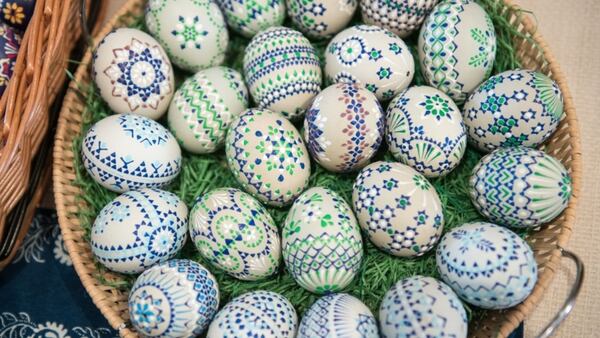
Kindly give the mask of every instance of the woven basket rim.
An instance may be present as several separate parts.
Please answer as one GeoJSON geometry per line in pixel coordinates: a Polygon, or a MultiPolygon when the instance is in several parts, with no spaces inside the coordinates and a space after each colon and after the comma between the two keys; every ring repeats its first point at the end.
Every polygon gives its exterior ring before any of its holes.
{"type": "MultiPolygon", "coordinates": [[[[73,170],[64,171],[64,154],[72,150],[72,143],[64,140],[68,132],[80,132],[81,123],[75,130],[69,127],[69,117],[74,117],[80,122],[80,117],[72,116],[71,109],[75,109],[82,99],[78,91],[79,84],[84,76],[89,73],[89,64],[91,60],[91,51],[88,49],[70,85],[60,114],[54,148],[53,178],[55,198],[60,227],[67,250],[72,259],[74,267],[89,295],[113,328],[117,329],[122,337],[138,337],[135,332],[127,328],[127,324],[114,307],[114,303],[109,296],[115,293],[110,287],[99,284],[98,280],[92,276],[86,264],[90,264],[90,257],[83,257],[81,253],[81,244],[76,240],[81,240],[81,236],[73,233],[71,226],[75,223],[68,217],[74,213],[74,197],[73,190],[79,190],[70,183],[76,177],[73,170]]],[[[555,273],[556,268],[560,265],[561,255],[560,248],[566,246],[571,234],[575,219],[577,202],[580,190],[582,177],[582,158],[580,142],[580,134],[573,100],[566,79],[553,55],[529,15],[523,13],[520,22],[526,32],[531,35],[548,66],[553,79],[557,82],[563,94],[565,116],[563,122],[568,124],[568,137],[566,141],[571,148],[570,174],[572,179],[572,195],[567,208],[563,213],[564,221],[560,227],[560,232],[556,238],[557,243],[548,246],[540,245],[550,252],[545,268],[540,272],[536,286],[530,296],[520,304],[506,311],[497,313],[503,317],[502,323],[495,332],[500,336],[506,337],[530,314],[541,300],[555,273]]],[[[115,28],[119,23],[122,17],[138,8],[144,0],[128,0],[95,37],[95,42],[115,28]]],[[[519,8],[512,0],[503,0],[507,10],[511,8],[515,10],[519,8]]],[[[89,244],[85,242],[84,246],[89,250],[89,244]]]]}

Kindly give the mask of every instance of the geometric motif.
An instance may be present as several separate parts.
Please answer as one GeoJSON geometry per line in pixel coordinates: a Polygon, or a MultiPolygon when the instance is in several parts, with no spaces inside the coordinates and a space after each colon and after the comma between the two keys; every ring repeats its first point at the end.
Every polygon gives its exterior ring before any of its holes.
{"type": "Polygon", "coordinates": [[[481,150],[488,152],[500,147],[524,146],[535,147],[544,142],[557,128],[563,113],[563,99],[560,90],[555,82],[546,76],[538,72],[527,70],[510,70],[491,77],[472,93],[465,104],[463,115],[469,136],[469,142],[481,150]]]}
{"type": "Polygon", "coordinates": [[[530,247],[523,239],[508,229],[494,224],[482,222],[475,222],[465,224],[445,234],[438,247],[436,257],[438,270],[443,280],[464,300],[474,305],[487,309],[502,309],[514,306],[524,300],[534,288],[537,280],[537,265],[530,247]]]}
{"type": "Polygon", "coordinates": [[[129,191],[117,197],[102,209],[96,219],[92,228],[90,244],[97,260],[111,270],[123,273],[138,273],[158,262],[162,262],[172,257],[182,248],[187,236],[187,220],[188,210],[184,203],[175,195],[169,192],[156,189],[145,188],[137,191],[129,191]]]}
{"type": "Polygon", "coordinates": [[[285,18],[285,4],[283,0],[220,0],[215,2],[217,3],[225,16],[227,23],[232,29],[245,37],[250,38],[259,32],[274,26],[281,26],[285,18]]]}
{"type": "Polygon", "coordinates": [[[444,337],[461,338],[466,337],[468,324],[466,312],[460,300],[450,287],[434,278],[421,276],[415,276],[400,280],[387,291],[379,309],[379,317],[382,337],[444,337]]]}
{"type": "Polygon", "coordinates": [[[470,181],[471,197],[473,203],[480,213],[494,223],[505,226],[520,228],[533,228],[551,221],[565,209],[571,195],[571,181],[568,173],[564,166],[554,158],[538,150],[522,147],[500,148],[482,158],[478,165],[473,170],[473,174],[470,181]]]}
{"type": "Polygon", "coordinates": [[[365,23],[371,25],[375,25],[389,30],[403,39],[420,28],[422,23],[433,7],[437,4],[438,0],[398,0],[394,1],[384,0],[360,0],[362,18],[365,23]]]}
{"type": "Polygon", "coordinates": [[[144,187],[161,187],[167,184],[178,175],[181,164],[181,152],[174,137],[170,132],[157,122],[142,116],[131,114],[110,115],[99,121],[89,129],[82,143],[82,157],[83,165],[92,178],[109,190],[117,192],[123,192],[144,187]]]}
{"type": "Polygon", "coordinates": [[[261,204],[249,195],[239,190],[231,188],[220,188],[199,196],[192,209],[189,221],[191,239],[202,256],[216,266],[236,278],[243,280],[258,280],[272,275],[278,271],[281,248],[278,230],[271,216],[261,204]]]}
{"type": "Polygon", "coordinates": [[[331,37],[345,27],[351,19],[357,7],[357,0],[287,0],[287,7],[288,13],[295,26],[310,38],[321,39],[326,39],[331,37]]]}
{"type": "MultiPolygon", "coordinates": [[[[11,28],[3,24],[0,24],[0,96],[6,88],[13,73],[13,71],[21,41],[21,36],[11,28]]],[[[11,4],[7,4],[8,7],[11,4]]]]}
{"type": "Polygon", "coordinates": [[[339,293],[324,296],[319,299],[306,311],[299,326],[297,338],[328,337],[361,338],[379,338],[377,324],[375,318],[368,308],[358,299],[348,294],[339,293]]]}
{"type": "Polygon", "coordinates": [[[208,270],[198,263],[185,259],[174,259],[169,261],[156,265],[143,272],[136,280],[130,292],[128,304],[130,319],[134,328],[146,336],[159,337],[187,337],[198,336],[207,328],[218,309],[219,299],[219,292],[217,283],[214,277],[208,270]]]}
{"type": "Polygon", "coordinates": [[[219,311],[210,325],[207,336],[208,337],[236,338],[241,337],[256,337],[291,338],[295,336],[297,325],[297,315],[295,310],[291,303],[284,297],[277,293],[269,291],[251,291],[235,298],[228,303],[219,311]]]}

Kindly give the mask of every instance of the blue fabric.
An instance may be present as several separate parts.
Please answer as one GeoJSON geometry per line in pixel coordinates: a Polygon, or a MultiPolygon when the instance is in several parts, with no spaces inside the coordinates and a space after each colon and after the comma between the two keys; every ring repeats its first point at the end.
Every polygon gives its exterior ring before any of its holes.
{"type": "MultiPolygon", "coordinates": [[[[39,209],[21,248],[12,264],[0,273],[0,338],[20,338],[24,337],[47,338],[95,338],[118,337],[118,333],[109,326],[106,320],[95,306],[82,285],[72,266],[72,263],[64,247],[55,211],[46,209],[39,209]]],[[[523,324],[511,334],[510,338],[523,338],[523,324]]]]}

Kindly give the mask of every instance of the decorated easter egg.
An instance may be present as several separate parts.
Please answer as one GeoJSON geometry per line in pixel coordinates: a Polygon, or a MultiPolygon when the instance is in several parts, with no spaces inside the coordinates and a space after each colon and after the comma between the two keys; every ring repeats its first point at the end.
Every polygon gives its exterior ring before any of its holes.
{"type": "Polygon", "coordinates": [[[564,166],[556,159],[541,151],[523,147],[513,147],[511,148],[500,148],[482,158],[478,165],[474,169],[470,180],[471,198],[473,203],[480,213],[496,224],[518,228],[535,227],[551,221],[555,218],[567,207],[572,190],[570,176],[564,166]]]}
{"type": "Polygon", "coordinates": [[[361,227],[367,234],[372,243],[383,251],[396,256],[405,257],[410,257],[423,255],[435,245],[442,233],[444,221],[441,202],[435,189],[424,176],[413,169],[403,164],[394,162],[375,162],[364,168],[359,174],[354,184],[352,197],[354,210],[361,227]]]}
{"type": "Polygon", "coordinates": [[[557,127],[563,114],[563,97],[557,84],[542,73],[529,70],[511,70],[493,76],[478,87],[470,96],[464,107],[464,117],[470,142],[480,150],[488,152],[500,147],[509,147],[521,145],[529,147],[536,147],[550,137],[557,127]]]}
{"type": "Polygon", "coordinates": [[[362,18],[365,23],[371,25],[375,25],[386,29],[403,38],[418,30],[426,17],[439,0],[402,0],[398,1],[380,0],[360,0],[362,18]]]}
{"type": "Polygon", "coordinates": [[[82,162],[88,173],[94,180],[106,188],[116,192],[123,192],[144,187],[162,187],[171,182],[179,173],[181,166],[181,151],[174,137],[168,130],[158,123],[148,118],[132,114],[119,114],[109,116],[95,123],[87,132],[82,143],[82,162]]]}
{"type": "Polygon", "coordinates": [[[383,134],[384,120],[384,115],[375,95],[359,84],[340,83],[329,86],[316,97],[306,115],[304,130],[310,154],[317,162],[328,170],[335,172],[347,172],[362,168],[375,154],[380,146],[383,134]]]}
{"type": "Polygon", "coordinates": [[[294,338],[296,331],[298,319],[295,309],[287,299],[278,293],[260,290],[249,292],[235,298],[228,303],[218,312],[210,326],[207,334],[207,338],[263,337],[294,338]]]}
{"type": "Polygon", "coordinates": [[[460,300],[450,287],[434,278],[421,276],[414,276],[400,280],[387,291],[379,308],[379,314],[381,333],[382,337],[448,337],[463,338],[467,337],[467,328],[468,324],[466,312],[460,300]]]}
{"type": "Polygon", "coordinates": [[[202,69],[217,66],[223,63],[229,40],[225,20],[217,4],[210,0],[152,0],[147,3],[145,20],[149,31],[161,44],[165,49],[173,63],[184,70],[196,72],[202,69]]]}
{"type": "Polygon", "coordinates": [[[325,58],[325,72],[328,83],[362,83],[365,87],[376,95],[379,100],[388,100],[409,86],[414,74],[414,61],[410,50],[402,40],[389,31],[376,26],[358,25],[344,30],[335,36],[328,45],[325,58]]]}
{"type": "Polygon", "coordinates": [[[296,27],[310,38],[324,39],[332,36],[345,28],[353,16],[357,6],[357,0],[287,0],[287,4],[288,12],[292,21],[296,27]]]}
{"type": "Polygon", "coordinates": [[[94,53],[92,71],[94,80],[100,94],[114,113],[132,113],[145,116],[154,119],[160,118],[166,111],[174,92],[174,76],[171,64],[165,52],[159,43],[149,35],[139,30],[130,28],[118,28],[105,36],[100,43],[94,53]]]}
{"type": "Polygon", "coordinates": [[[250,38],[259,32],[274,26],[281,26],[285,18],[285,5],[284,0],[215,0],[225,16],[227,23],[233,30],[246,37],[250,38]]]}
{"type": "Polygon", "coordinates": [[[447,94],[457,103],[462,103],[473,90],[490,75],[495,57],[496,51],[496,38],[493,24],[490,18],[483,8],[474,1],[468,0],[449,0],[442,2],[434,8],[425,21],[421,29],[418,42],[418,50],[422,73],[427,83],[447,94]]]}
{"type": "Polygon", "coordinates": [[[110,270],[123,273],[138,273],[155,264],[172,258],[183,246],[186,239],[188,210],[185,204],[174,194],[166,191],[150,188],[144,188],[136,191],[129,191],[117,197],[103,208],[95,219],[92,229],[90,241],[93,253],[96,259],[110,270]]]}
{"type": "Polygon", "coordinates": [[[307,188],[310,172],[310,161],[308,153],[299,132],[283,115],[266,110],[254,109],[249,109],[235,120],[232,124],[226,138],[226,154],[229,167],[237,181],[242,185],[243,189],[252,194],[261,201],[273,206],[281,206],[289,204],[307,188]]]}
{"type": "Polygon", "coordinates": [[[377,324],[376,320],[370,310],[358,299],[348,294],[339,293],[324,296],[317,300],[305,313],[299,326],[297,338],[333,337],[356,338],[379,338],[377,324]]]}
{"type": "Polygon", "coordinates": [[[169,108],[168,117],[169,127],[183,148],[190,152],[200,154],[214,152],[223,145],[227,130],[231,122],[248,107],[247,91],[241,76],[237,71],[224,67],[215,67],[198,72],[184,82],[175,94],[169,108]]]}
{"type": "Polygon", "coordinates": [[[236,278],[243,280],[258,280],[272,275],[278,271],[281,253],[281,247],[278,229],[270,215],[262,205],[251,196],[239,190],[231,188],[220,188],[200,196],[195,203],[190,216],[190,232],[191,238],[203,258],[236,278]]]}
{"type": "Polygon", "coordinates": [[[0,96],[3,94],[12,76],[21,41],[21,36],[12,28],[0,22],[0,96]]]}
{"type": "Polygon", "coordinates": [[[357,273],[361,263],[363,254],[362,240],[359,227],[350,207],[337,193],[327,188],[319,187],[313,187],[305,192],[295,201],[286,218],[282,232],[282,243],[283,257],[288,271],[299,285],[312,292],[321,294],[326,293],[336,292],[346,287],[352,280],[357,273]]]}
{"type": "Polygon", "coordinates": [[[34,0],[0,0],[0,8],[2,12],[0,15],[1,21],[21,31],[25,31],[33,15],[36,1],[34,0]]]}
{"type": "Polygon", "coordinates": [[[485,309],[502,309],[514,306],[523,301],[532,292],[537,280],[537,266],[531,248],[522,238],[506,228],[489,223],[481,222],[474,222],[465,224],[446,233],[440,242],[436,254],[437,268],[442,278],[464,301],[485,309]]]}
{"type": "Polygon", "coordinates": [[[465,152],[467,140],[465,127],[460,111],[454,102],[442,92],[434,88],[425,86],[415,86],[409,88],[394,98],[389,104],[386,115],[386,131],[385,136],[391,152],[396,159],[412,167],[427,177],[437,177],[446,175],[454,169],[460,162],[465,152]]]}
{"type": "Polygon", "coordinates": [[[219,302],[219,292],[217,282],[212,274],[200,264],[186,259],[174,259],[152,267],[142,273],[134,283],[129,295],[128,303],[130,320],[134,328],[140,333],[147,337],[194,337],[200,335],[207,327],[217,311],[219,302]]]}
{"type": "Polygon", "coordinates": [[[321,84],[321,70],[319,60],[316,51],[310,43],[301,33],[286,27],[272,27],[255,35],[246,48],[243,62],[244,76],[254,101],[259,107],[281,113],[288,118],[293,119],[303,114],[314,97],[319,93],[321,84]]]}

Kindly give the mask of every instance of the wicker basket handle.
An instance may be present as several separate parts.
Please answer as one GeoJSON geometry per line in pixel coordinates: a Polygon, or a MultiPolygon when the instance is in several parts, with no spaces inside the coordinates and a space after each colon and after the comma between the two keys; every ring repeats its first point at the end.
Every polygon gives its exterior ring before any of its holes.
{"type": "Polygon", "coordinates": [[[584,278],[584,265],[581,259],[575,254],[559,246],[559,251],[561,252],[562,256],[570,259],[576,264],[576,276],[568,296],[560,310],[554,317],[548,326],[536,337],[538,338],[547,338],[551,336],[568,316],[573,308],[582,286],[584,278]]]}

